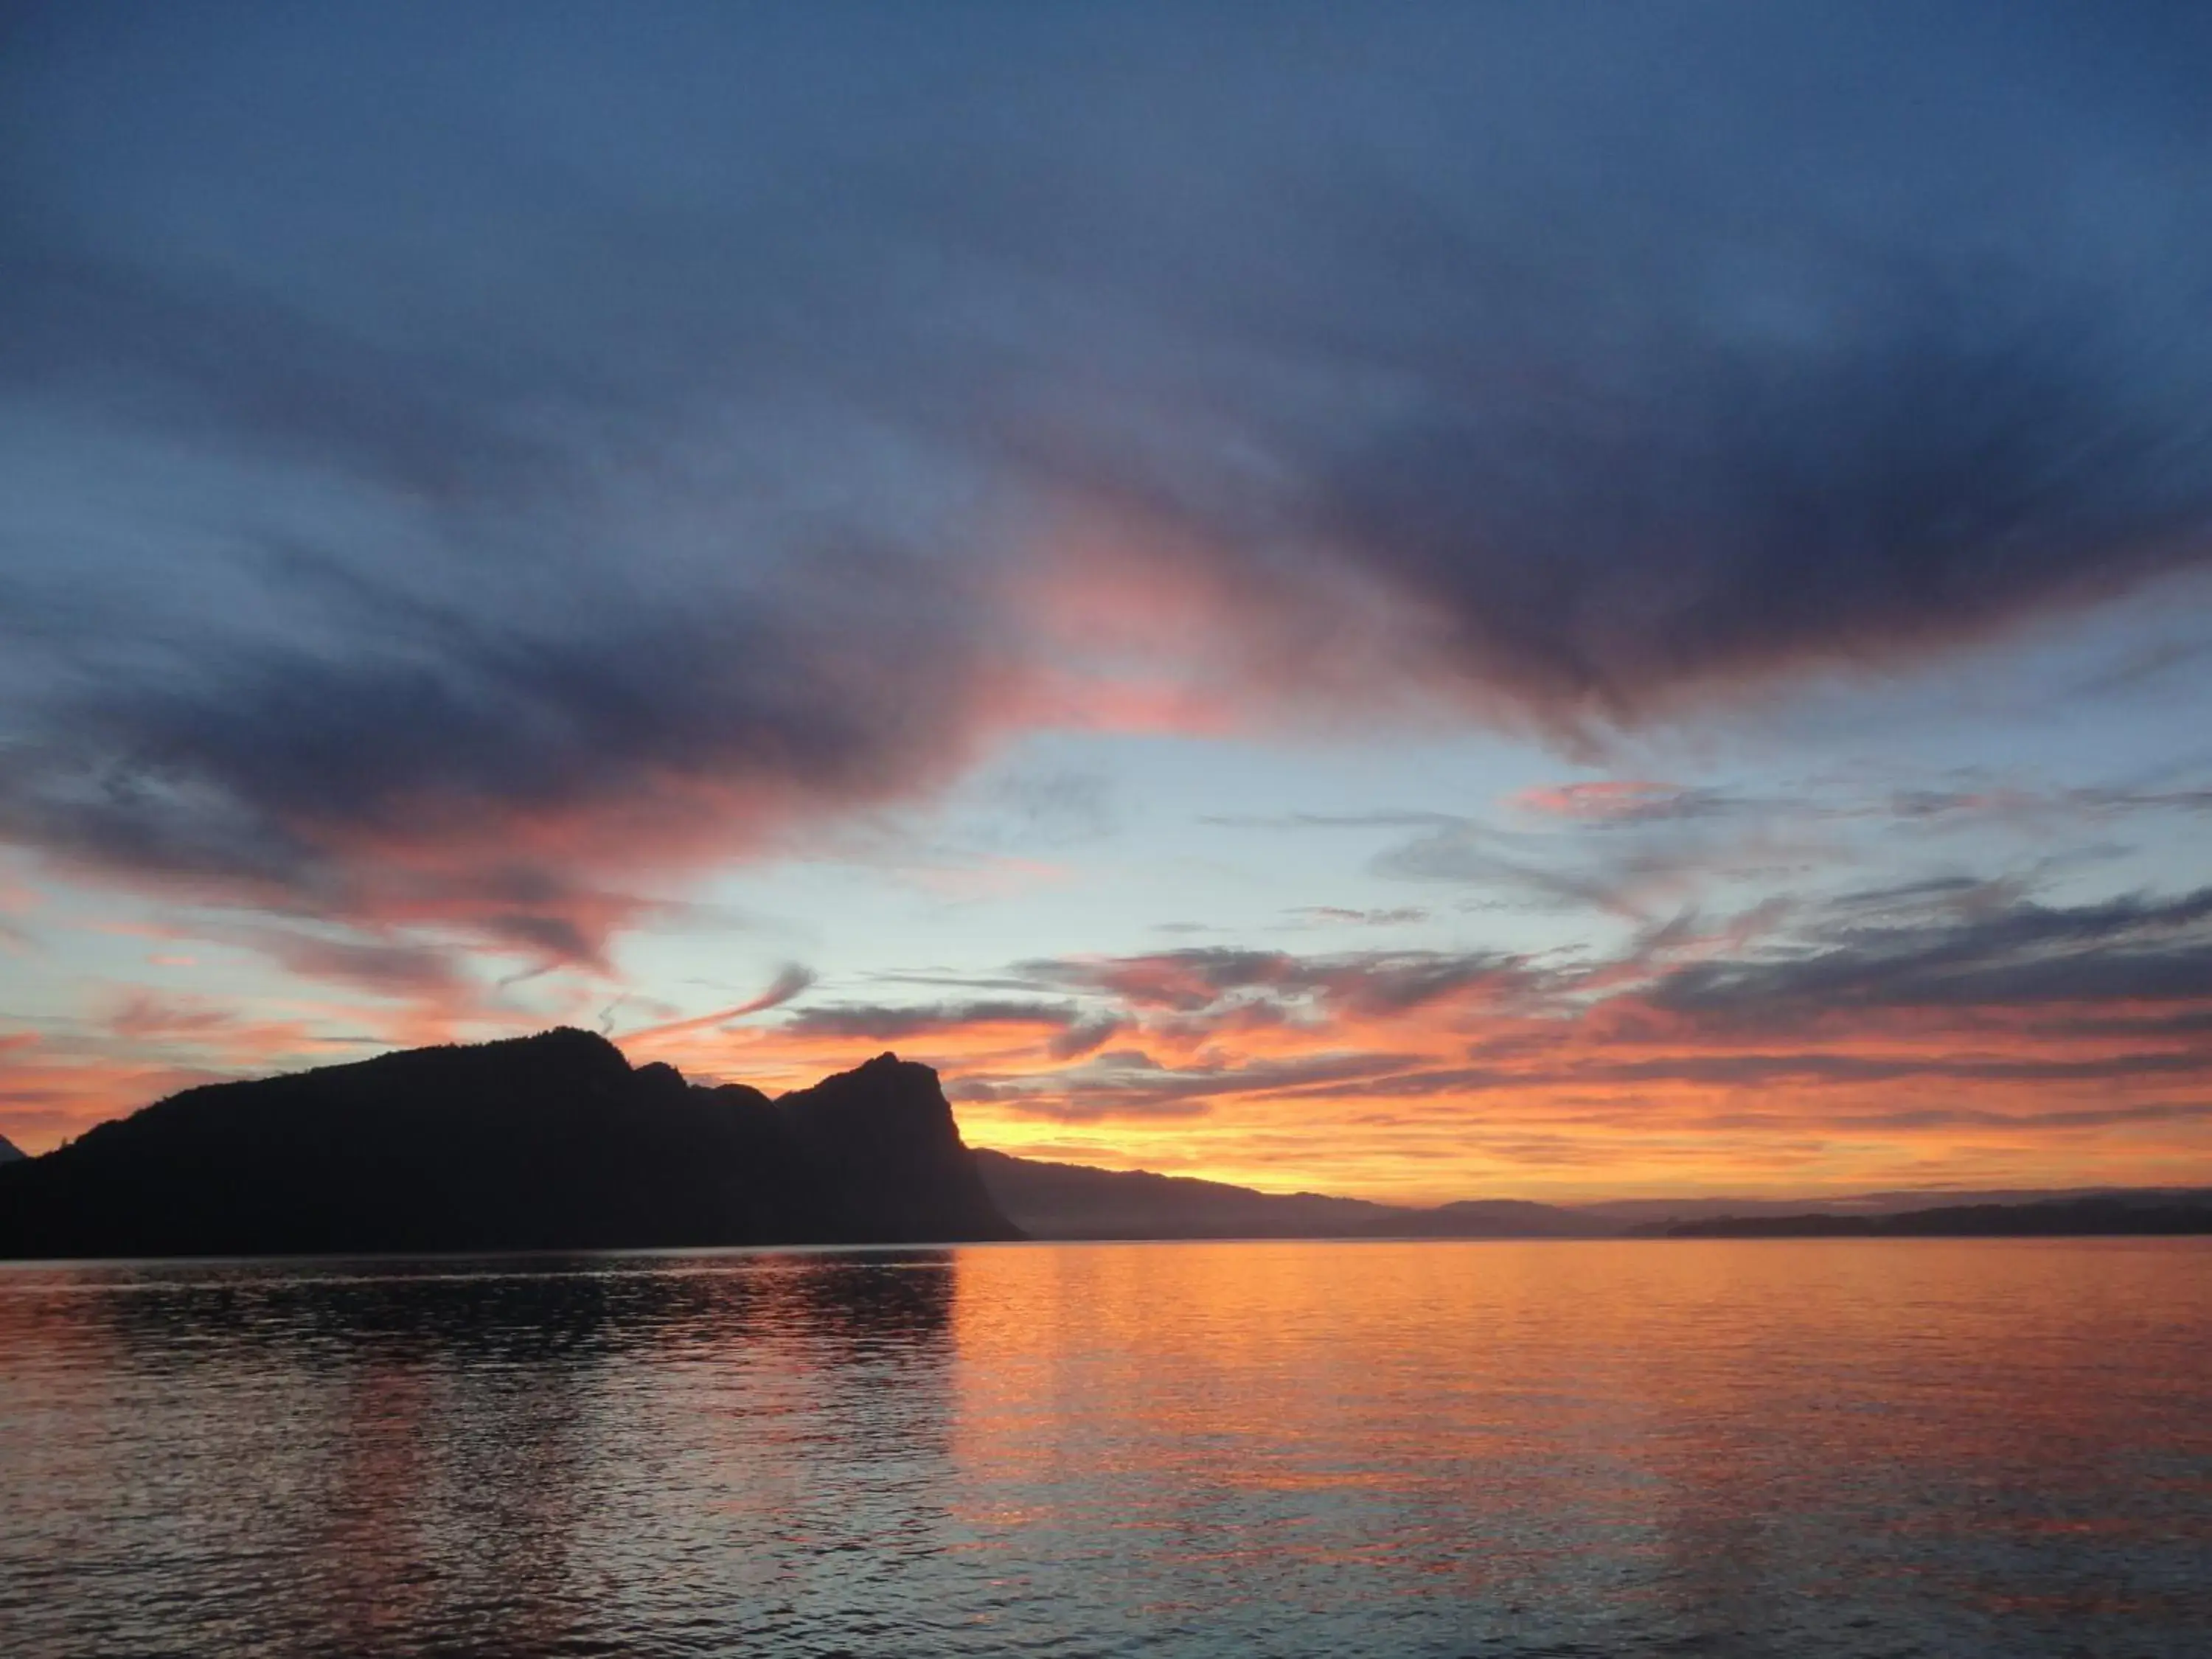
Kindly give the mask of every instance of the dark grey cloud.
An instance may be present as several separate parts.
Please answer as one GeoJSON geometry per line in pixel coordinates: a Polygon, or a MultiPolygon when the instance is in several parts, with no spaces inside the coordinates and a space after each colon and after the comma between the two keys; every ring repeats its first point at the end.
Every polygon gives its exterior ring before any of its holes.
{"type": "MultiPolygon", "coordinates": [[[[818,976],[811,968],[793,962],[781,967],[769,984],[757,994],[738,1004],[698,1015],[673,1018],[663,1018],[654,1024],[629,1031],[626,1037],[661,1036],[714,1027],[729,1028],[730,1023],[785,1006],[797,999],[817,982],[818,976]]],[[[600,1016],[601,1029],[612,1035],[615,1015],[631,998],[625,996],[609,1005],[600,1016]]]]}
{"type": "MultiPolygon", "coordinates": [[[[2182,62],[2206,63],[2203,33],[2170,11],[2121,29],[2081,9],[1644,7],[1594,32],[1571,13],[1486,12],[1491,59],[1400,85],[1401,127],[1365,130],[1357,165],[1306,149],[1300,208],[1319,234],[1271,276],[1250,268],[1284,252],[1266,234],[1234,270],[1243,317],[1210,361],[1233,362],[1200,442],[1130,447],[1115,482],[1137,507],[1259,561],[1255,587],[1283,586],[1302,556],[1346,557],[1413,603],[1442,662],[1547,724],[1640,718],[1697,691],[1807,665],[1884,661],[2203,557],[2209,424],[2185,363],[2204,299],[2203,114],[2183,109],[2182,62]],[[1241,475],[1210,465],[1232,442],[1259,458],[1241,475]]],[[[1311,104],[1313,129],[1340,143],[1345,94],[1311,104]]]]}
{"type": "MultiPolygon", "coordinates": [[[[1408,678],[1565,737],[1814,665],[1886,663],[2203,561],[2211,514],[2212,24],[2194,7],[1746,4],[1504,8],[1247,15],[1233,9],[441,8],[46,9],[13,23],[0,62],[0,835],[117,876],[376,921],[453,909],[483,872],[558,890],[606,864],[686,860],[939,785],[1030,710],[1024,684],[1060,666],[1032,635],[1028,563],[1071,512],[1170,537],[1220,597],[1219,660],[1185,665],[1267,696],[1303,683],[1383,700],[1408,678]]],[[[485,936],[527,953],[595,961],[617,912],[580,900],[469,914],[485,936]]],[[[1438,832],[1402,855],[1414,874],[1502,856],[1438,832]]]]}
{"type": "MultiPolygon", "coordinates": [[[[1091,1054],[1127,1030],[1129,1022],[1119,1012],[1079,1001],[1000,997],[895,1004],[829,1004],[808,1008],[788,1018],[781,1029],[794,1037],[864,1038],[872,1042],[896,1042],[958,1033],[978,1025],[1009,1025],[1045,1031],[1044,1051],[1054,1060],[1067,1063],[1091,1054]]],[[[1026,974],[1018,980],[973,981],[986,986],[1046,988],[1047,981],[1026,974]]]]}
{"type": "Polygon", "coordinates": [[[1128,1022],[1118,1015],[1094,1013],[1069,1024],[1048,1040],[1046,1049],[1051,1058],[1064,1062],[1075,1060],[1094,1053],[1128,1030],[1128,1022]]]}
{"type": "Polygon", "coordinates": [[[778,972],[768,988],[757,995],[733,1010],[728,1017],[736,1018],[767,1011],[789,1003],[809,989],[817,981],[818,976],[815,971],[802,963],[786,963],[778,972]]]}
{"type": "Polygon", "coordinates": [[[855,1038],[891,1042],[958,1031],[976,1024],[1010,1024],[1044,1028],[1063,1036],[1089,1030],[1085,1012],[1073,1005],[1012,1000],[981,1000],[920,1005],[880,1006],[842,1004],[821,1006],[803,1010],[785,1021],[782,1029],[792,1035],[810,1037],[855,1038]]]}
{"type": "MultiPolygon", "coordinates": [[[[1623,1060],[1586,1050],[1565,1027],[1522,1056],[1520,1066],[1408,1065],[1395,1058],[1346,1076],[1306,1081],[1281,1090],[1285,1097],[1412,1100],[1462,1097],[1514,1090],[1680,1084],[1733,1091],[1860,1084],[2008,1083],[2040,1085],[2166,1079],[2190,1080],[2212,1076],[2212,1051],[2200,1049],[2094,1054],[2083,1057],[1948,1058],[1921,1054],[1865,1054],[1824,1051],[1680,1053],[1651,1059],[1623,1060]]],[[[2090,1120],[2084,1115],[2037,1109],[2030,1120],[1964,1108],[1915,1107],[1881,1117],[1893,1127],[1910,1117],[1923,1127],[1944,1123],[2027,1121],[2054,1127],[2090,1120]]],[[[2114,1109],[2110,1121],[2212,1112],[2212,1107],[2114,1109]]]]}
{"type": "Polygon", "coordinates": [[[1205,1115],[1221,1096],[1285,1096],[1329,1085],[1356,1085],[1358,1079],[1386,1075],[1411,1063],[1408,1056],[1382,1053],[1337,1054],[1212,1066],[1166,1066],[1139,1049],[1103,1053],[1081,1066],[1056,1073],[1012,1078],[969,1074],[946,1086],[955,1103],[988,1103],[1032,1115],[1065,1121],[1096,1121],[1111,1118],[1184,1117],[1205,1115]]]}
{"type": "MultiPolygon", "coordinates": [[[[1620,1082],[1680,1081],[1741,1088],[1812,1082],[1893,1083],[1923,1079],[2038,1084],[2158,1076],[2203,1076],[2212,1073],[2212,1053],[2144,1053],[2086,1058],[1952,1059],[1923,1055],[1881,1056],[1811,1052],[1704,1054],[1650,1060],[1587,1063],[1562,1068],[1559,1080],[1620,1082]]],[[[1983,1121],[2001,1121],[2001,1115],[1987,1114],[1983,1121]]]]}
{"type": "Polygon", "coordinates": [[[0,757],[0,833],[99,872],[155,879],[206,896],[376,920],[466,920],[495,941],[560,960],[595,960],[608,923],[628,919],[581,890],[592,866],[634,866],[774,840],[793,821],[893,798],[945,777],[963,750],[978,654],[963,650],[958,620],[901,600],[896,622],[848,605],[841,624],[772,608],[647,617],[636,600],[611,609],[599,629],[562,637],[492,622],[410,637],[377,631],[374,614],[357,611],[365,635],[350,648],[210,640],[197,659],[52,695],[0,757]]]}
{"type": "Polygon", "coordinates": [[[2003,1007],[2067,1003],[2202,1001],[2212,999],[2212,888],[2167,899],[2133,894],[2075,906],[2048,905],[2017,896],[1991,907],[1960,908],[1959,895],[1945,892],[1939,912],[1870,924],[1832,921],[1790,942],[1784,952],[1762,958],[1713,960],[1686,964],[1668,971],[1648,993],[1653,1004],[1670,1011],[1744,1021],[1796,1018],[1846,1010],[2003,1007]]]}
{"type": "Polygon", "coordinates": [[[1385,1015],[1401,1013],[1478,987],[1512,995],[1536,985],[1542,977],[1522,957],[1505,951],[1366,951],[1319,955],[1231,947],[1193,947],[1137,956],[1035,960],[1017,964],[1017,971],[1034,985],[1050,985],[1113,998],[1127,1006],[1189,1015],[1312,998],[1338,1014],[1385,1015]]]}

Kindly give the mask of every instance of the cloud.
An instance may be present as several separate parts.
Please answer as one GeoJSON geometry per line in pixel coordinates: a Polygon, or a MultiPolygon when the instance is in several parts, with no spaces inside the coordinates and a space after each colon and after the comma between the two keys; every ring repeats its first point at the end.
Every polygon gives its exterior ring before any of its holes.
{"type": "Polygon", "coordinates": [[[1737,810],[1738,804],[1717,791],[1692,789],[1677,784],[1644,780],[1601,780],[1534,787],[1510,796],[1510,804],[1525,813],[1591,823],[1640,823],[1708,816],[1737,810]]]}
{"type": "MultiPolygon", "coordinates": [[[[1865,908],[1915,905],[1920,898],[1947,891],[1984,910],[2061,869],[2125,858],[2136,849],[2114,839],[2119,834],[2158,836],[2157,817],[2203,811],[2206,790],[2176,775],[2157,787],[2124,783],[2063,786],[2026,774],[1998,778],[1979,769],[1953,769],[1929,782],[1856,775],[1818,776],[1751,789],[1723,782],[1697,787],[1645,779],[1604,779],[1534,785],[1506,796],[1501,819],[1419,809],[1212,817],[1210,825],[1283,833],[1364,830],[1410,831],[1370,855],[1367,870],[1390,880],[1454,884],[1492,894],[1485,908],[1595,913],[1633,924],[1650,945],[1666,945],[1669,929],[1717,909],[1750,915],[1747,899],[1764,890],[1768,902],[1801,897],[1865,908]],[[1971,835],[1978,866],[2026,854],[2034,860],[1998,882],[1955,872],[1959,843],[1971,835]],[[1954,871],[1854,890],[1865,866],[1906,868],[1941,855],[1954,871]]],[[[1348,918],[1353,914],[1309,909],[1297,914],[1348,918]]]]}
{"type": "Polygon", "coordinates": [[[1886,925],[1831,924],[1777,957],[1706,961],[1676,968],[1654,987],[1650,1000],[1664,1010],[1742,1019],[1870,1009],[2017,1007],[2052,1004],[2173,1002],[2212,999],[2212,888],[2167,900],[2129,894],[2091,904],[2053,908],[2021,898],[1981,914],[1940,915],[1886,925]]]}
{"type": "Polygon", "coordinates": [[[1042,1077],[1002,1079],[981,1074],[964,1078],[948,1089],[948,1097],[961,1103],[989,1103],[1029,1116],[1063,1122],[1093,1122],[1113,1119],[1176,1118],[1202,1115],[1212,1109],[1210,1102],[1224,1096],[1263,1096],[1372,1076],[1405,1063],[1402,1056],[1368,1054],[1319,1054],[1285,1060],[1255,1060],[1239,1064],[1164,1066],[1141,1049],[1102,1054],[1081,1066],[1042,1077]]]}
{"type": "Polygon", "coordinates": [[[1036,981],[1106,994],[1127,1007],[1189,1014],[1267,998],[1316,998],[1331,1006],[1358,1013],[1400,1012],[1474,990],[1507,994],[1526,985],[1532,973],[1522,958],[1504,952],[1370,951],[1311,957],[1282,951],[1197,946],[1171,951],[1107,958],[1046,959],[1020,963],[1018,971],[1036,981]]]}
{"type": "MultiPolygon", "coordinates": [[[[799,1086],[890,1047],[939,1068],[970,1142],[1022,1149],[1054,1124],[1101,1124],[1107,1161],[1198,1167],[1214,1176],[1413,1197],[1692,1185],[1844,1189],[1898,1179],[2038,1184],[2152,1181],[2206,1154],[2212,1060],[2212,892],[2125,893],[2069,902],[2025,878],[1899,882],[1710,918],[1685,913],[1600,949],[1526,958],[1509,952],[1207,948],[1025,960],[996,974],[883,975],[884,1001],[799,1002],[811,977],[794,964],[747,1002],[625,1034],[633,1053],[774,1089],[799,1086]]],[[[152,1098],[153,1080],[301,1064],[362,1042],[308,1020],[256,1022],[202,999],[132,990],[86,1030],[0,1039],[0,1131],[46,1143],[96,1112],[152,1098]]]]}
{"type": "Polygon", "coordinates": [[[92,872],[137,876],[191,895],[368,921],[451,920],[529,954],[590,962],[630,906],[603,897],[574,873],[759,845],[793,818],[902,794],[951,762],[971,666],[926,643],[873,639],[878,624],[848,613],[849,638],[832,625],[708,614],[647,625],[633,608],[572,639],[544,639],[471,629],[465,638],[378,638],[331,654],[272,643],[207,649],[149,684],[112,683],[46,701],[40,725],[0,757],[0,830],[92,872]]]}
{"type": "Polygon", "coordinates": [[[2051,13],[2007,40],[1977,6],[1827,13],[1648,8],[1599,40],[1566,19],[1490,22],[1488,61],[1394,84],[1400,121],[1376,132],[1344,118],[1342,88],[1296,101],[1314,130],[1311,151],[1292,138],[1277,177],[1305,166],[1298,222],[1323,231],[1287,258],[1272,201],[1222,210],[1255,251],[1226,258],[1208,319],[1224,331],[1187,378],[1220,365],[1202,420],[1175,419],[1154,443],[1121,431],[1083,458],[1136,520],[1164,525],[1247,575],[1246,607],[1278,607],[1281,645],[1328,643],[1336,568],[1349,563],[1413,612],[1394,641],[1491,708],[1503,704],[1555,731],[1630,721],[1805,670],[1893,664],[2040,611],[2072,606],[2204,557],[2209,424],[2177,357],[2202,302],[2185,281],[2147,277],[2143,254],[2201,245],[2197,149],[2166,142],[2201,125],[2156,58],[2174,15],[2094,40],[2084,16],[2051,13]],[[1346,147],[1347,131],[1389,147],[1385,161],[1346,147]],[[1331,170],[1322,145],[1359,160],[1331,170]]]}
{"type": "Polygon", "coordinates": [[[667,1021],[624,1033],[622,1041],[653,1042],[710,1028],[720,1027],[786,1005],[815,985],[818,976],[811,969],[799,963],[786,964],[761,994],[742,1003],[701,1015],[667,1021]]]}
{"type": "MultiPolygon", "coordinates": [[[[1123,1161],[1199,1158],[1212,1170],[1293,1165],[1310,1185],[1316,1167],[1342,1169],[1339,1188],[1435,1191],[1407,1171],[1449,1161],[1462,1191],[1481,1189],[1471,1170],[1558,1170],[1560,1182],[1735,1168],[1739,1183],[1876,1182],[1880,1172],[2063,1184],[2088,1176],[2139,1182],[2203,1152],[2212,1038],[2212,897],[2197,893],[2057,902],[2027,878],[1977,882],[1962,877],[1790,898],[1709,921],[1685,913],[1620,943],[1540,963],[1478,952],[1309,953],[1223,947],[1025,962],[983,982],[1057,989],[1066,1002],[955,1001],[869,1012],[848,1030],[863,1045],[895,1033],[933,1049],[972,1139],[1023,1147],[1040,1122],[1115,1124],[1123,1161]],[[1110,1035],[1076,1054],[1054,1040],[1080,1019],[1110,1035]]],[[[848,1029],[801,1018],[761,1038],[783,1057],[848,1029]]]]}
{"type": "Polygon", "coordinates": [[[422,944],[325,936],[272,925],[233,928],[221,935],[225,940],[259,951],[281,963],[289,971],[313,980],[337,982],[378,994],[459,1004],[468,1000],[477,988],[451,951],[422,944]]]}
{"type": "Polygon", "coordinates": [[[0,1133],[26,1152],[40,1153],[118,1109],[118,1103],[139,1104],[197,1083],[217,1080],[226,1073],[143,1059],[119,1060],[53,1047],[31,1033],[0,1034],[0,1133]]]}
{"type": "Polygon", "coordinates": [[[127,997],[110,1018],[109,1026],[117,1035],[129,1038],[198,1037],[229,1032],[239,1024],[235,1013],[211,1004],[161,999],[140,991],[127,997]]]}
{"type": "Polygon", "coordinates": [[[878,1042],[896,1042],[933,1033],[964,1030],[980,1025],[1032,1027],[1059,1034],[1073,1030],[1083,1024],[1082,1012],[1072,1006],[1007,1000],[912,1006],[830,1005],[805,1010],[784,1023],[781,1030],[797,1037],[858,1037],[878,1042]]]}
{"type": "MultiPolygon", "coordinates": [[[[8,532],[0,836],[102,878],[372,927],[444,927],[523,958],[604,969],[629,878],[785,848],[840,819],[939,790],[1007,737],[1046,723],[1229,731],[1245,720],[1378,718],[1417,700],[1578,739],[1813,671],[1896,664],[2203,562],[2212,513],[2212,346],[2194,276],[2206,257],[2201,19],[1957,4],[1905,7],[1647,6],[1600,29],[1541,8],[1304,17],[1294,29],[1141,9],[908,21],[830,9],[744,23],[707,6],[456,22],[440,8],[246,9],[121,27],[98,13],[49,19],[0,70],[15,123],[0,181],[8,532]],[[1143,612],[1109,618],[1068,599],[1120,591],[1143,612]]],[[[1398,857],[1407,873],[1511,868],[1508,853],[1443,826],[1398,857]]],[[[1095,791],[1054,785],[1014,805],[1047,842],[1106,821],[1095,791]]],[[[1563,901],[1636,903],[1569,883],[1563,901]]],[[[1615,817],[1692,808],[1652,796],[1615,817]]]]}

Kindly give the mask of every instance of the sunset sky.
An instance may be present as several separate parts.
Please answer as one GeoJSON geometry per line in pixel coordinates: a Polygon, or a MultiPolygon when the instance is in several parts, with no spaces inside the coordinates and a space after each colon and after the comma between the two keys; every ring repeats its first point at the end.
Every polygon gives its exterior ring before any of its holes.
{"type": "Polygon", "coordinates": [[[701,1075],[789,1088],[887,1048],[939,1067],[969,1142],[1071,1160],[1401,1200],[2212,1182],[2212,9],[2196,4],[1747,3],[1273,7],[78,4],[0,9],[0,1127],[30,1152],[191,1083],[575,1024],[701,1075]]]}

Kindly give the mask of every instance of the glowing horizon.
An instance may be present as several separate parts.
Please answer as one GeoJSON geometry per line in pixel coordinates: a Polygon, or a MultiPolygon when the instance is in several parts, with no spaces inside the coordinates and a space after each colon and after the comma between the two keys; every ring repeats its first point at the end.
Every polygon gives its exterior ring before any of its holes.
{"type": "Polygon", "coordinates": [[[2212,260],[2212,124],[2173,20],[1990,21],[1967,3],[1887,9],[1655,5],[1591,27],[1563,8],[1307,21],[1262,36],[1225,9],[898,17],[825,5],[743,20],[707,5],[512,18],[407,5],[157,15],[52,8],[0,54],[0,1133],[33,1153],[189,1084],[574,1024],[696,1074],[790,1088],[888,1048],[939,1068],[970,1143],[1073,1161],[1401,1200],[2212,1183],[2212,320],[2195,276],[2212,260]]]}

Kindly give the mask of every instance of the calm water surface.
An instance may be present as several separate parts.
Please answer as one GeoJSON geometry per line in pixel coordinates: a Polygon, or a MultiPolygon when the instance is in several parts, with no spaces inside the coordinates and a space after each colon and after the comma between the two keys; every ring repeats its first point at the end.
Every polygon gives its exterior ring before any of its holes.
{"type": "Polygon", "coordinates": [[[1395,1655],[2190,1656],[2212,1650],[2212,1248],[2191,1241],[1006,1246],[948,1251],[0,1267],[0,1651],[13,1656],[136,1654],[1395,1655]]]}

